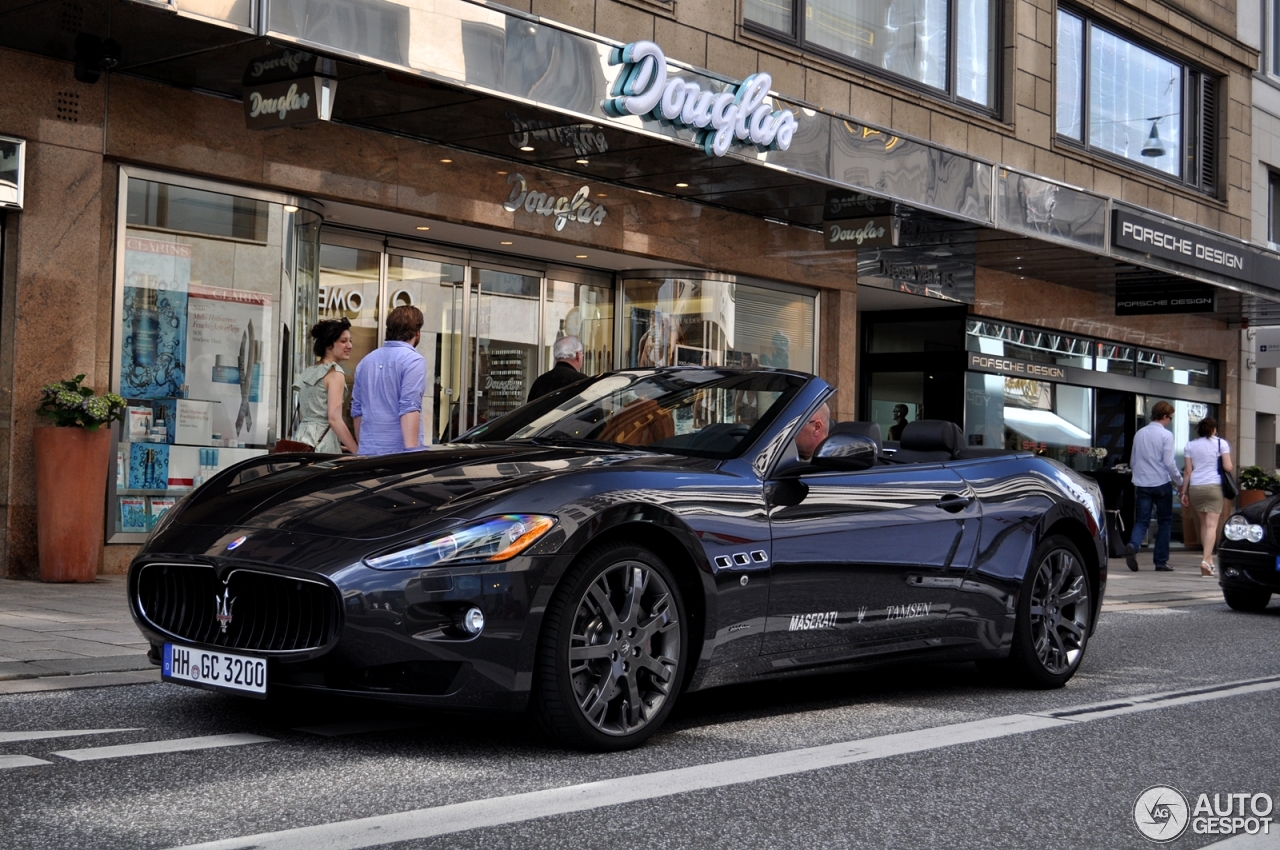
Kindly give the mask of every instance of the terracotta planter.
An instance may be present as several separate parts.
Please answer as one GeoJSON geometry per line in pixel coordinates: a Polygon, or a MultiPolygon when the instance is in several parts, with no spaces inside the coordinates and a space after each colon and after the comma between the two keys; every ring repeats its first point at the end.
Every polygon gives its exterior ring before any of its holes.
{"type": "Polygon", "coordinates": [[[37,487],[37,506],[39,578],[48,582],[89,582],[95,579],[102,556],[104,536],[106,488],[111,440],[109,426],[94,431],[73,427],[39,427],[34,430],[34,441],[37,487]]]}
{"type": "Polygon", "coordinates": [[[1248,489],[1239,491],[1237,499],[1237,507],[1241,508],[1245,506],[1265,499],[1267,495],[1264,490],[1248,489]]]}

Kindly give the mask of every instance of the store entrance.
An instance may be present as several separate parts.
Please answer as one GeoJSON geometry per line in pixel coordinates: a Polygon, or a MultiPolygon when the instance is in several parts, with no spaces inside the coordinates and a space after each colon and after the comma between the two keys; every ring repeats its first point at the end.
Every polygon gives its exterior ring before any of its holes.
{"type": "Polygon", "coordinates": [[[584,374],[595,374],[613,368],[613,277],[575,269],[542,268],[535,265],[512,264],[481,255],[436,253],[431,247],[328,228],[322,233],[318,290],[319,319],[346,317],[352,322],[353,356],[344,366],[350,391],[359,361],[385,342],[386,316],[398,306],[413,305],[424,313],[424,325],[418,350],[425,359],[428,382],[422,410],[428,442],[446,441],[477,425],[506,414],[523,404],[536,377],[552,365],[551,347],[560,336],[573,335],[584,341],[584,374]]]}
{"type": "Polygon", "coordinates": [[[861,315],[863,340],[860,418],[879,423],[884,440],[897,441],[908,423],[920,419],[940,419],[962,424],[964,420],[964,308],[930,309],[868,311],[861,315]]]}

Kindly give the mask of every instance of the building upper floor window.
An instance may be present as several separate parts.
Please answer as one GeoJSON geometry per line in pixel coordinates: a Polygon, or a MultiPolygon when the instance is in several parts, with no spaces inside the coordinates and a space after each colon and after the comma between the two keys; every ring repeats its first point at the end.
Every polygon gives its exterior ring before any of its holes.
{"type": "Polygon", "coordinates": [[[1058,136],[1093,151],[1136,163],[1209,193],[1216,192],[1217,104],[1217,80],[1206,73],[1140,45],[1066,9],[1059,9],[1057,24],[1056,129],[1058,136]]]}
{"type": "Polygon", "coordinates": [[[855,64],[883,71],[948,97],[994,111],[997,105],[997,0],[746,0],[744,17],[747,27],[855,64]]]}
{"type": "Polygon", "coordinates": [[[1268,239],[1273,243],[1280,242],[1280,172],[1268,171],[1268,239]]]}

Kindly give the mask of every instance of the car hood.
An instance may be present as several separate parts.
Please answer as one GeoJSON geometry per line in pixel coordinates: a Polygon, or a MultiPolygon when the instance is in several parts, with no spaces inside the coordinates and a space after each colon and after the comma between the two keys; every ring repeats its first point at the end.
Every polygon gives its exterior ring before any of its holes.
{"type": "Polygon", "coordinates": [[[554,476],[561,476],[594,467],[643,466],[705,463],[687,458],[625,451],[504,443],[454,446],[387,456],[325,459],[262,475],[259,466],[216,479],[190,496],[174,519],[176,525],[269,530],[299,535],[371,540],[403,534],[449,512],[463,514],[474,503],[491,501],[554,476]]]}

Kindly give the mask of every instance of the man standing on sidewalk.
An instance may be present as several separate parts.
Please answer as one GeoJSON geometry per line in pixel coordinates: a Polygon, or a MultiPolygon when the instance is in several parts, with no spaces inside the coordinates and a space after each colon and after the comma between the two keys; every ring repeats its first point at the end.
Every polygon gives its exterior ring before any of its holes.
{"type": "Polygon", "coordinates": [[[1154,550],[1154,568],[1158,571],[1173,571],[1169,565],[1173,494],[1174,486],[1181,487],[1183,478],[1174,460],[1174,443],[1172,435],[1168,429],[1174,413],[1173,405],[1162,399],[1153,406],[1150,422],[1136,433],[1130,460],[1136,497],[1136,515],[1132,538],[1126,548],[1125,560],[1129,570],[1138,571],[1138,566],[1135,551],[1143,543],[1154,507],[1157,519],[1157,531],[1154,550]]]}

